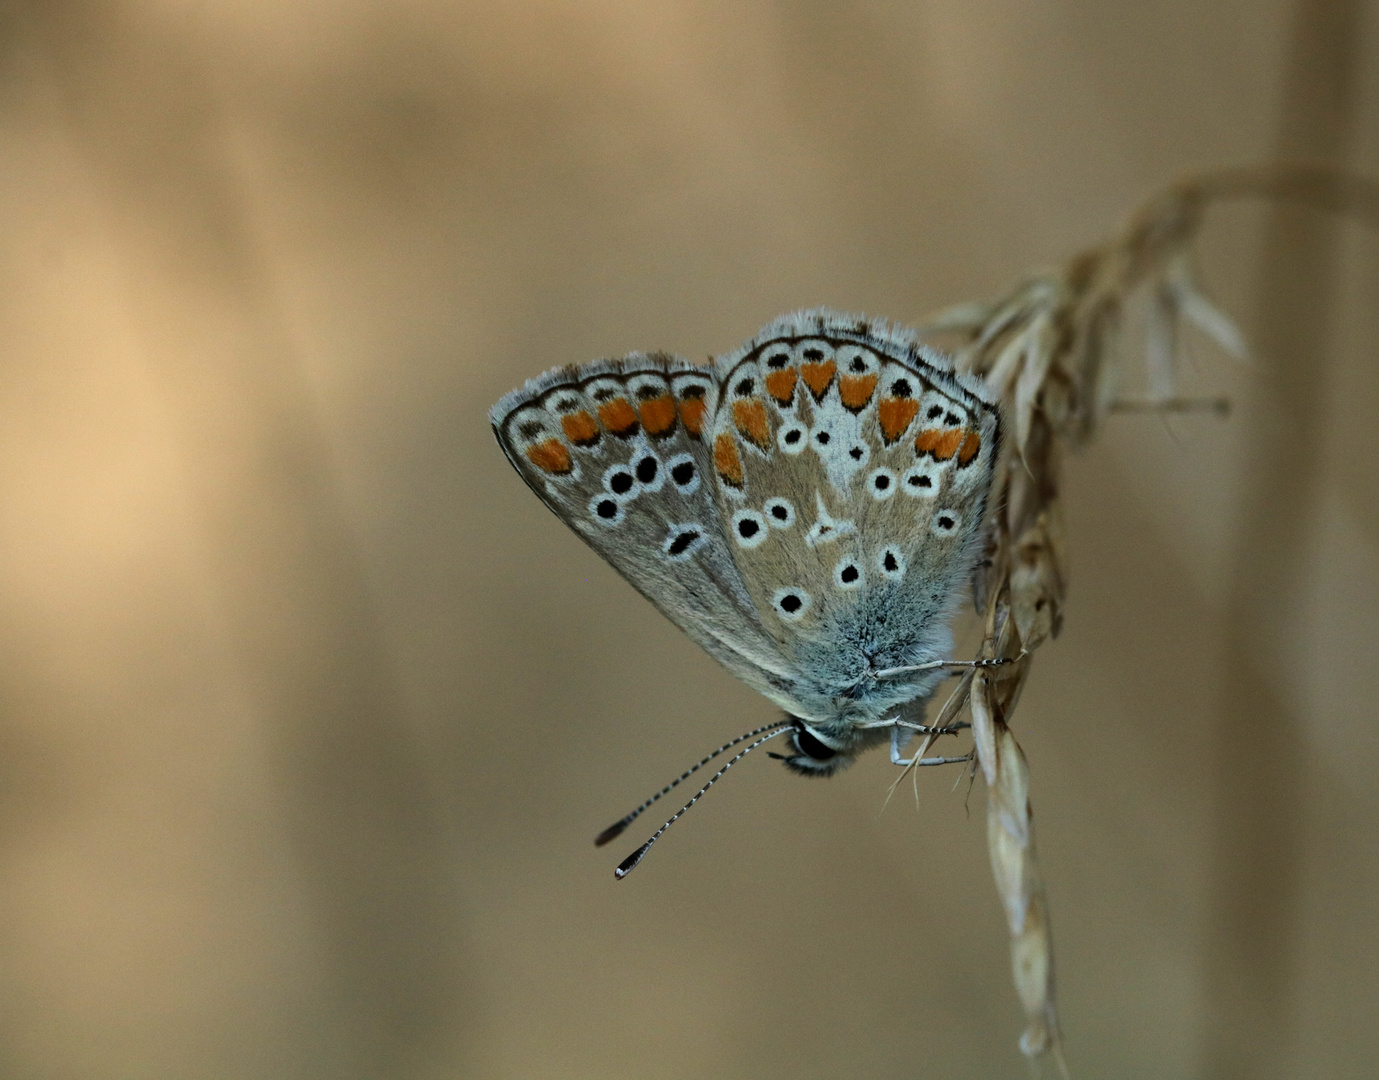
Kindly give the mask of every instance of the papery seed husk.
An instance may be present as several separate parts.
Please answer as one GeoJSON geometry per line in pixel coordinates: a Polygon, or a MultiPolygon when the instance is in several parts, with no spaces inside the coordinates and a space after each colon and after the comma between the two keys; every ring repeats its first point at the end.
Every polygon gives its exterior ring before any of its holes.
{"type": "Polygon", "coordinates": [[[1010,583],[1012,615],[1024,649],[1030,652],[1048,637],[1052,628],[1051,598],[1045,591],[1037,562],[1032,558],[1021,558],[1011,572],[1010,583]]]}
{"type": "Polygon", "coordinates": [[[1039,519],[1046,539],[1054,571],[1058,577],[1060,602],[1068,579],[1067,544],[1065,523],[1059,499],[1051,499],[1041,512],[1039,519]]]}
{"type": "Polygon", "coordinates": [[[1182,316],[1216,343],[1225,351],[1238,359],[1245,360],[1249,355],[1248,346],[1242,333],[1233,321],[1190,284],[1179,284],[1175,290],[1182,316]]]}
{"type": "Polygon", "coordinates": [[[1154,290],[1148,309],[1146,345],[1146,364],[1148,380],[1148,398],[1153,401],[1165,401],[1173,397],[1173,369],[1178,347],[1178,326],[1179,314],[1175,294],[1166,286],[1162,285],[1154,290]]]}
{"type": "Polygon", "coordinates": [[[975,669],[970,668],[965,671],[947,700],[937,715],[931,726],[937,728],[943,728],[950,725],[969,701],[972,681],[975,673],[975,669]]]}
{"type": "Polygon", "coordinates": [[[972,720],[972,732],[978,759],[988,786],[994,786],[997,774],[997,767],[994,719],[990,705],[990,679],[983,673],[974,678],[969,701],[972,720]]]}
{"type": "Polygon", "coordinates": [[[995,736],[998,770],[997,782],[988,797],[993,797],[1002,825],[1023,850],[1030,844],[1028,767],[1022,751],[1010,730],[1001,724],[995,736]]]}
{"type": "Polygon", "coordinates": [[[1085,426],[1079,438],[1085,441],[1108,410],[1118,391],[1120,370],[1119,359],[1121,309],[1119,301],[1108,297],[1099,302],[1091,311],[1084,337],[1085,360],[1083,384],[1091,387],[1091,409],[1085,419],[1085,426]]]}
{"type": "Polygon", "coordinates": [[[1011,460],[1009,470],[1005,507],[1006,527],[1011,533],[1017,533],[1026,513],[1027,503],[1033,495],[1036,485],[1033,477],[1023,460],[1011,460]]]}
{"type": "Polygon", "coordinates": [[[1049,982],[1049,963],[1048,942],[1044,931],[1042,905],[1032,897],[1025,920],[1026,930],[1011,940],[1011,950],[1015,984],[1026,1013],[1034,1017],[1041,1016],[1048,998],[1049,982]]]}
{"type": "Polygon", "coordinates": [[[1028,317],[1029,311],[1029,303],[1023,287],[1010,298],[1001,304],[993,314],[987,325],[982,328],[974,343],[974,350],[980,353],[987,353],[989,345],[1019,321],[1028,317]]]}
{"type": "Polygon", "coordinates": [[[1073,393],[1071,381],[1060,371],[1051,368],[1044,382],[1039,395],[1039,406],[1053,428],[1058,429],[1064,428],[1073,412],[1073,393]]]}
{"type": "Polygon", "coordinates": [[[999,812],[993,807],[988,808],[988,843],[993,876],[1006,914],[1009,932],[1014,936],[1024,931],[1029,897],[1028,884],[1028,864],[1025,847],[1003,827],[999,812]]]}
{"type": "Polygon", "coordinates": [[[989,366],[983,365],[987,385],[997,399],[1005,397],[1012,381],[1017,375],[1028,346],[1029,328],[1025,327],[1010,337],[989,366]]]}
{"type": "Polygon", "coordinates": [[[1022,357],[1022,367],[1015,381],[1014,410],[1016,425],[1016,443],[1020,453],[1024,457],[1029,439],[1034,412],[1038,405],[1038,398],[1053,360],[1055,340],[1053,316],[1049,311],[1041,311],[1034,318],[1025,336],[1026,344],[1022,357]]]}
{"type": "Polygon", "coordinates": [[[971,302],[951,306],[943,309],[931,317],[918,328],[918,333],[922,335],[929,333],[945,333],[963,330],[975,330],[988,324],[994,309],[989,303],[971,302]]]}

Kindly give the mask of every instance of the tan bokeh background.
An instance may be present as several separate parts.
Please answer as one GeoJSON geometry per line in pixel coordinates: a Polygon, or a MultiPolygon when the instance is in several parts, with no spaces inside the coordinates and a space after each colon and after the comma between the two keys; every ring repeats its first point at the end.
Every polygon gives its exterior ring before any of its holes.
{"type": "MultiPolygon", "coordinates": [[[[667,2],[604,0],[127,0],[0,5],[0,184],[4,184],[0,349],[0,1075],[19,1078],[360,1078],[1021,1077],[1018,1011],[985,851],[982,794],[935,772],[880,811],[893,770],[879,755],[827,784],[799,781],[765,759],[746,761],[621,885],[610,871],[643,832],[595,852],[592,835],[712,746],[773,713],[698,652],[533,499],[493,445],[484,411],[502,392],[550,366],[651,347],[698,357],[732,347],[782,310],[818,303],[911,321],[941,304],[982,297],[1104,235],[1150,190],[1188,168],[1301,154],[1379,175],[1379,5],[1351,0],[667,2]]],[[[1236,207],[1214,216],[1200,249],[1207,287],[1244,325],[1260,356],[1244,369],[1201,346],[1188,385],[1235,399],[1230,420],[1119,418],[1069,470],[1066,492],[1075,574],[1064,636],[1043,652],[1015,722],[1030,758],[1070,1059],[1077,1077],[1368,1077],[1379,1059],[1379,639],[1378,236],[1315,214],[1236,207]]]]}

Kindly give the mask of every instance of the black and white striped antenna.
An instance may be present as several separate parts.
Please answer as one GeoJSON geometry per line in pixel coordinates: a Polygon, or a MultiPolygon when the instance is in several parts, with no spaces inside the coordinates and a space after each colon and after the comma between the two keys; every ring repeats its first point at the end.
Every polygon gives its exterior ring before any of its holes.
{"type": "Polygon", "coordinates": [[[623,818],[606,829],[594,841],[600,847],[620,835],[627,826],[655,803],[704,766],[730,749],[749,739],[756,740],[728,760],[683,807],[672,816],[639,848],[620,863],[615,870],[615,877],[621,880],[640,862],[652,845],[668,828],[694,805],[724,773],[749,752],[764,743],[792,729],[793,720],[784,720],[749,731],[718,748],[686,771],[623,818]]]}

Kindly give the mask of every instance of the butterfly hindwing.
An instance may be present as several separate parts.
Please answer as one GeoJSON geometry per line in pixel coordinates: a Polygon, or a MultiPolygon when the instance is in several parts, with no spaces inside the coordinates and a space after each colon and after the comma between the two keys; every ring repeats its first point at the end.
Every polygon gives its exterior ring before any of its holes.
{"type": "Polygon", "coordinates": [[[663,355],[634,354],[624,360],[554,370],[504,397],[489,413],[497,438],[509,460],[546,505],[698,644],[750,685],[778,701],[791,680],[789,667],[763,623],[733,558],[717,510],[709,427],[718,403],[718,386],[711,370],[663,355]]]}
{"type": "Polygon", "coordinates": [[[956,375],[943,357],[901,334],[841,316],[809,313],[781,320],[718,366],[722,386],[710,433],[717,503],[732,552],[763,624],[796,669],[807,674],[821,711],[825,700],[854,692],[870,670],[923,662],[947,651],[950,617],[979,546],[999,431],[996,407],[977,381],[956,375]]]}

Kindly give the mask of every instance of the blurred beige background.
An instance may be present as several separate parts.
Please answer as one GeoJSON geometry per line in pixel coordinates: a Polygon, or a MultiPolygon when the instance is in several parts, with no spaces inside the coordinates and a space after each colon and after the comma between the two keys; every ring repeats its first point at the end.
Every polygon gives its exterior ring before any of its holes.
{"type": "MultiPolygon", "coordinates": [[[[941,304],[992,296],[1019,274],[1103,237],[1150,190],[1192,167],[1302,155],[1379,175],[1379,4],[1357,0],[898,0],[628,3],[617,0],[109,0],[0,3],[0,274],[0,1076],[20,1078],[643,1078],[1024,1077],[1006,942],[985,853],[983,797],[934,772],[881,810],[893,770],[880,754],[827,784],[800,781],[763,758],[742,763],[625,884],[610,872],[643,831],[596,852],[594,833],[716,744],[774,715],[659,617],[528,493],[493,444],[484,411],[502,392],[550,366],[651,347],[696,357],[731,348],[780,311],[819,303],[912,321],[941,304]]],[[[1188,387],[1233,397],[1232,418],[1118,418],[1066,478],[1075,575],[1064,637],[1044,651],[1015,720],[1032,765],[1069,1060],[1077,1077],[1372,1077],[1379,1054],[1379,674],[1378,236],[1311,212],[1229,207],[1212,218],[1200,249],[1206,286],[1240,320],[1260,355],[1245,369],[1201,346],[1188,387]]]]}

